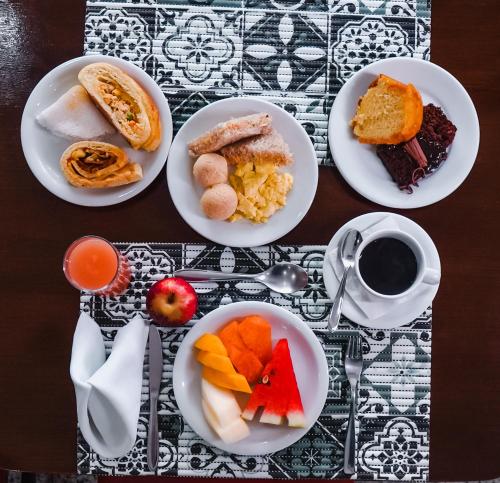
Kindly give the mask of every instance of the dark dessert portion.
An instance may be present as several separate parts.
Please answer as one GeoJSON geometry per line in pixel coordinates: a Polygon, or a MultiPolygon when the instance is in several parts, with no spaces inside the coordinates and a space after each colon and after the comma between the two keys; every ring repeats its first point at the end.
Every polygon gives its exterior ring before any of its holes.
{"type": "Polygon", "coordinates": [[[407,142],[395,145],[377,145],[377,154],[392,177],[401,189],[412,193],[412,186],[418,186],[417,181],[435,171],[448,156],[447,150],[453,141],[457,129],[448,119],[441,108],[429,103],[424,109],[422,126],[416,137],[407,142]]]}

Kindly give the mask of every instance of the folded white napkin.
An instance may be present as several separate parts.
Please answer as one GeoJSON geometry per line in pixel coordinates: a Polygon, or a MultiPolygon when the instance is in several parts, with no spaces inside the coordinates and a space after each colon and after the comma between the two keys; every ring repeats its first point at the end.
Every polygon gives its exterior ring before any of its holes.
{"type": "MultiPolygon", "coordinates": [[[[399,304],[408,302],[408,296],[390,300],[377,297],[367,291],[360,283],[353,268],[351,270],[346,285],[346,295],[350,302],[358,308],[368,319],[373,320],[383,316],[392,310],[399,304]]],[[[393,216],[388,215],[361,231],[363,238],[377,231],[384,230],[395,230],[399,229],[399,225],[393,216]]],[[[334,273],[339,283],[342,277],[344,268],[338,256],[338,247],[328,253],[328,259],[333,268],[334,273]]],[[[421,293],[427,289],[424,283],[410,294],[412,298],[418,297],[421,293]]]]}
{"type": "Polygon", "coordinates": [[[111,354],[106,361],[105,348],[100,328],[88,314],[82,313],[78,321],[73,341],[70,372],[75,388],[77,403],[77,413],[80,430],[88,444],[100,455],[107,458],[116,458],[126,455],[135,445],[140,406],[144,356],[148,333],[148,323],[138,315],[125,326],[120,328],[115,338],[111,354]]]}

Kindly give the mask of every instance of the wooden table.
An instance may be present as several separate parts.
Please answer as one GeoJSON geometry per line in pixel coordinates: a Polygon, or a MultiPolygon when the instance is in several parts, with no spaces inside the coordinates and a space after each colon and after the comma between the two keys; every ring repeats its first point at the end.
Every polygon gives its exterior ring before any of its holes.
{"type": "MultiPolygon", "coordinates": [[[[121,205],[100,209],[77,207],[60,200],[44,189],[30,172],[21,150],[19,129],[23,106],[34,85],[54,66],[82,54],[85,1],[81,0],[4,0],[0,1],[0,163],[0,209],[2,275],[1,279],[2,317],[0,331],[0,467],[47,472],[76,472],[76,419],[73,389],[68,372],[72,336],[78,313],[78,293],[66,283],[61,268],[62,254],[71,241],[84,234],[99,234],[111,240],[150,241],[199,241],[203,240],[184,223],[173,206],[162,174],[145,193],[121,205]]],[[[401,212],[423,226],[432,236],[440,252],[443,268],[442,284],[434,305],[430,472],[432,480],[464,480],[493,478],[500,474],[500,324],[498,309],[500,287],[499,226],[500,216],[499,179],[499,103],[500,81],[498,65],[500,10],[497,0],[435,0],[433,7],[432,60],[455,74],[470,92],[479,113],[482,135],[480,154],[468,179],[457,192],[431,207],[401,212]]],[[[333,233],[347,220],[380,207],[363,199],[348,187],[334,168],[321,168],[317,197],[306,219],[282,241],[289,243],[327,243],[333,233]]]]}

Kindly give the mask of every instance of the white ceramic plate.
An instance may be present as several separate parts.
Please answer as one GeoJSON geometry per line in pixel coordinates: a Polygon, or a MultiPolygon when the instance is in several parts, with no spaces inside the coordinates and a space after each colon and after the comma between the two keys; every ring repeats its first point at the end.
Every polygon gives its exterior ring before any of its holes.
{"type": "MultiPolygon", "coordinates": [[[[405,297],[396,301],[388,300],[387,304],[394,306],[388,310],[386,314],[375,319],[369,319],[353,302],[348,293],[344,299],[342,312],[346,317],[362,326],[379,329],[388,329],[398,327],[411,322],[423,313],[431,304],[439,288],[439,283],[434,285],[428,285],[416,294],[412,293],[405,297]]],[[[440,272],[441,268],[439,254],[432,240],[422,227],[404,216],[385,212],[375,212],[359,216],[353,219],[340,228],[335,234],[329,244],[326,253],[338,247],[340,240],[347,229],[356,229],[361,231],[389,216],[393,217],[398,224],[400,229],[415,238],[422,247],[428,266],[440,272]]],[[[339,282],[326,256],[323,265],[324,283],[330,298],[334,298],[339,286],[339,282]]],[[[349,276],[356,277],[354,269],[349,276]]]]}
{"type": "Polygon", "coordinates": [[[385,206],[395,208],[416,208],[434,203],[446,197],[460,186],[472,168],[477,155],[480,135],[478,117],[471,99],[459,81],[441,67],[426,61],[410,58],[390,58],[369,65],[357,72],[342,88],[336,98],[331,112],[328,129],[329,143],[335,163],[342,175],[351,187],[370,200],[385,206]],[[361,144],[353,134],[349,123],[354,115],[359,97],[363,95],[377,75],[383,73],[405,83],[413,83],[422,95],[424,104],[433,103],[441,108],[457,128],[455,139],[449,150],[448,158],[435,173],[419,182],[419,187],[415,187],[412,195],[400,190],[389,174],[376,154],[374,146],[361,144]]]}
{"type": "Polygon", "coordinates": [[[167,164],[167,175],[168,185],[173,202],[183,219],[196,231],[211,241],[228,246],[251,247],[270,243],[285,235],[299,223],[308,211],[316,192],[318,176],[318,168],[316,155],[311,140],[299,122],[282,108],[263,100],[255,98],[231,98],[215,102],[205,107],[193,115],[181,128],[173,141],[167,164]],[[206,217],[200,207],[200,198],[204,190],[195,183],[192,173],[194,160],[189,157],[187,145],[193,139],[214,127],[218,123],[233,118],[260,112],[268,112],[272,117],[272,124],[283,137],[294,156],[295,162],[287,169],[294,177],[294,185],[288,196],[287,205],[272,216],[266,224],[252,224],[244,219],[234,223],[210,220],[206,217]]]}
{"type": "Polygon", "coordinates": [[[85,206],[104,206],[116,204],[129,199],[141,192],[154,180],[161,170],[167,158],[172,139],[172,120],[168,102],[159,87],[151,77],[138,67],[131,63],[117,58],[100,55],[92,55],[73,59],[57,67],[47,74],[35,87],[28,100],[23,113],[21,128],[21,140],[25,157],[33,173],[43,186],[58,197],[75,204],[85,206]],[[131,160],[140,163],[143,169],[143,179],[135,183],[118,187],[102,189],[75,188],[68,183],[59,167],[59,160],[64,151],[72,142],[54,135],[40,126],[36,121],[36,116],[54,102],[70,88],[79,84],[77,76],[82,67],[95,62],[106,62],[117,66],[126,72],[143,86],[158,107],[162,124],[162,142],[157,150],[151,153],[131,149],[124,138],[119,133],[103,139],[125,149],[131,160]]]}
{"type": "Polygon", "coordinates": [[[306,434],[320,415],[326,400],[329,382],[328,367],[325,355],[320,343],[310,328],[296,316],[283,308],[262,302],[239,302],[217,308],[195,323],[185,337],[176,355],[173,371],[173,384],[175,397],[180,411],[191,428],[209,444],[231,453],[246,455],[261,455],[281,450],[296,442],[306,434]],[[274,426],[253,421],[249,422],[250,436],[234,444],[225,444],[211,429],[204,417],[201,406],[201,367],[197,360],[193,344],[205,332],[215,333],[231,320],[253,314],[261,315],[269,321],[272,326],[273,347],[279,338],[287,338],[305,413],[306,428],[290,428],[286,426],[274,426]]]}

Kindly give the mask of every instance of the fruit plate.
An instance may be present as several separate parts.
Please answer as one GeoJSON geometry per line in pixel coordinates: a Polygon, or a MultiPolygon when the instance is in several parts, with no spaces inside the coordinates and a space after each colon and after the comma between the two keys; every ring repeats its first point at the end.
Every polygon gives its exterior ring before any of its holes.
{"type": "Polygon", "coordinates": [[[178,350],[173,367],[173,384],[175,397],[179,408],[185,420],[194,431],[209,444],[228,452],[243,455],[263,455],[281,450],[296,442],[306,434],[320,416],[327,397],[329,377],[327,361],[319,340],[308,326],[295,315],[280,307],[262,302],[238,302],[217,308],[195,323],[186,336],[178,350]],[[225,444],[212,430],[206,421],[202,411],[201,400],[201,366],[196,360],[196,351],[193,346],[196,340],[206,332],[215,333],[227,323],[236,318],[244,317],[250,315],[260,315],[268,320],[272,327],[273,348],[279,338],[287,338],[304,409],[306,424],[304,428],[291,428],[285,425],[277,426],[259,423],[256,416],[256,421],[249,422],[250,434],[247,438],[232,444],[225,444]]]}
{"type": "Polygon", "coordinates": [[[62,64],[50,71],[37,85],[32,92],[26,104],[23,114],[21,126],[21,141],[25,157],[31,170],[40,183],[53,194],[66,201],[83,206],[105,206],[117,204],[136,196],[152,183],[164,166],[171,144],[173,133],[173,125],[169,105],[160,88],[152,78],[136,65],[118,58],[101,55],[91,55],[73,59],[62,64]],[[65,178],[59,166],[59,161],[62,154],[73,142],[57,136],[42,128],[36,121],[36,116],[53,103],[70,88],[79,84],[77,76],[82,67],[95,62],[105,62],[115,65],[127,73],[141,84],[153,99],[158,108],[162,125],[162,142],[155,152],[136,151],[131,148],[122,136],[117,133],[102,140],[124,148],[130,160],[141,164],[143,171],[143,177],[140,181],[119,187],[100,189],[77,188],[70,185],[65,178]]]}
{"type": "Polygon", "coordinates": [[[167,164],[167,181],[171,197],[182,218],[196,231],[209,240],[226,246],[251,247],[271,243],[290,232],[303,218],[309,210],[315,196],[318,179],[318,163],[312,142],[301,124],[290,114],[280,107],[269,102],[257,98],[247,97],[224,99],[213,103],[196,112],[181,128],[173,141],[167,164]],[[277,212],[264,224],[256,224],[243,220],[233,223],[211,220],[205,216],[200,206],[200,198],[204,190],[196,185],[192,172],[194,160],[189,158],[187,145],[190,141],[212,128],[218,123],[233,118],[266,111],[272,116],[272,125],[283,137],[294,157],[295,162],[285,169],[294,176],[294,185],[289,194],[286,206],[277,212]]]}
{"type": "Polygon", "coordinates": [[[427,61],[410,58],[390,58],[367,65],[350,78],[342,88],[336,98],[330,116],[328,130],[329,143],[335,164],[346,181],[358,192],[369,200],[391,208],[417,208],[437,202],[449,195],[459,187],[466,178],[473,166],[478,152],[480,132],[477,114],[471,98],[458,80],[442,68],[427,61]],[[354,115],[359,97],[363,95],[377,75],[382,73],[406,83],[412,83],[420,91],[424,104],[432,103],[440,107],[457,128],[455,139],[449,149],[449,155],[437,171],[420,181],[418,187],[414,187],[412,195],[400,190],[389,174],[376,154],[374,146],[359,143],[352,132],[350,121],[354,115]]]}

